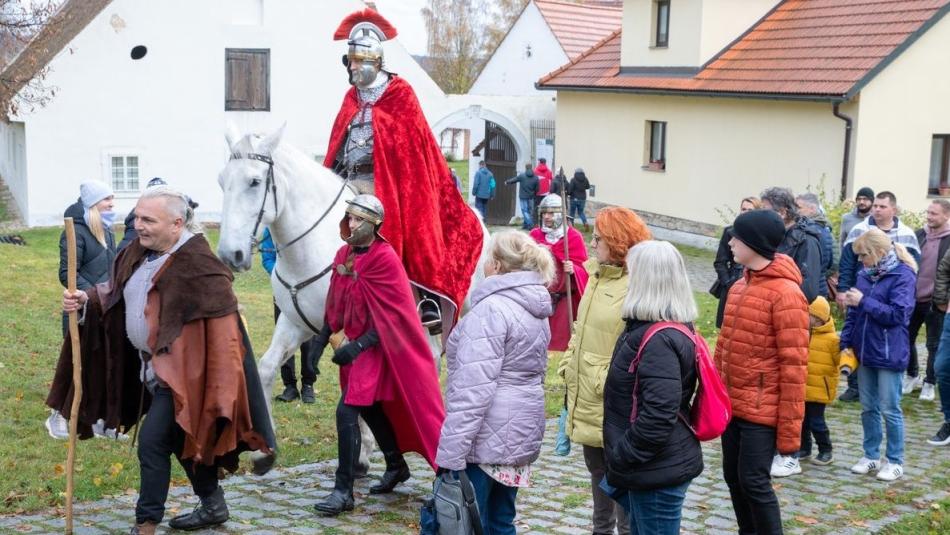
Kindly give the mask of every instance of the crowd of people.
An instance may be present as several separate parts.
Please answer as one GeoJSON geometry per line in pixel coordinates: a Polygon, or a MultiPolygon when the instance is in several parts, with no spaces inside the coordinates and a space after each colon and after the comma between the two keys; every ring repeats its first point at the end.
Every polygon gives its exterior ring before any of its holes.
{"type": "Polygon", "coordinates": [[[817,195],[806,193],[795,196],[786,188],[768,188],[760,196],[741,199],[737,224],[725,228],[715,262],[717,279],[710,292],[720,299],[717,325],[723,329],[719,339],[727,338],[730,327],[723,314],[735,303],[729,289],[753,269],[737,259],[729,243],[735,236],[738,222],[760,206],[774,211],[781,219],[785,230],[776,230],[777,250],[791,257],[801,277],[800,288],[808,305],[808,348],[804,419],[800,430],[801,444],[797,451],[777,449],[768,472],[776,478],[801,473],[803,460],[823,466],[833,461],[831,434],[824,417],[825,407],[836,400],[839,373],[847,377],[848,387],[837,399],[861,404],[864,435],[863,456],[850,469],[857,474],[875,473],[880,480],[893,481],[904,473],[904,430],[900,399],[919,388],[921,401],[934,401],[938,382],[941,388],[942,421],[928,443],[938,446],[950,444],[950,389],[950,366],[946,361],[950,353],[950,335],[942,345],[950,270],[950,258],[943,260],[950,245],[950,202],[937,198],[928,206],[924,227],[912,230],[899,216],[895,194],[863,187],[858,190],[851,210],[842,216],[840,232],[833,233],[817,195]],[[919,366],[917,340],[922,327],[926,328],[927,362],[919,366]],[[831,303],[835,305],[844,324],[836,326],[831,303]],[[886,432],[887,446],[882,458],[880,446],[886,432]],[[812,438],[819,451],[813,457],[812,438]]]}

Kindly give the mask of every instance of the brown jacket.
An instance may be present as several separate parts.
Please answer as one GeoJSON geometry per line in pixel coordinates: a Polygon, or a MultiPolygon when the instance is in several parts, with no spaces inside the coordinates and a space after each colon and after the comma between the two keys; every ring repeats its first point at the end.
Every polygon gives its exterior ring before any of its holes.
{"type": "MultiPolygon", "coordinates": [[[[153,288],[149,291],[145,312],[149,327],[149,345],[156,374],[173,390],[176,422],[186,433],[182,456],[210,465],[217,457],[225,468],[236,468],[238,452],[248,449],[270,450],[274,442],[250,345],[237,313],[237,301],[231,288],[232,275],[213,254],[206,240],[200,235],[192,238],[173,254],[155,276],[153,288]]],[[[91,424],[103,417],[107,427],[130,427],[138,422],[141,389],[139,356],[126,337],[123,287],[148,252],[136,241],[121,252],[115,263],[112,286],[103,283],[91,291],[81,335],[84,394],[79,413],[80,438],[91,438],[91,424]]],[[[72,400],[72,366],[71,343],[66,339],[46,404],[68,416],[72,400]]],[[[143,411],[151,399],[145,391],[143,411]]]]}
{"type": "Polygon", "coordinates": [[[800,288],[802,277],[794,262],[787,255],[777,254],[772,262],[760,271],[745,270],[742,277],[730,289],[726,302],[723,325],[716,345],[715,362],[729,391],[734,417],[777,428],[777,451],[787,455],[798,451],[803,417],[809,341],[808,306],[800,288]]]}

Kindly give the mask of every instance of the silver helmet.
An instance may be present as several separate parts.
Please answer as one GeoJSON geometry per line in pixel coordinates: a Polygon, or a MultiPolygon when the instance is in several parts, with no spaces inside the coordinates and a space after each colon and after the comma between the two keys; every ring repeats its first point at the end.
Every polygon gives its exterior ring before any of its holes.
{"type": "Polygon", "coordinates": [[[383,222],[384,216],[384,209],[380,200],[372,194],[361,194],[347,201],[346,214],[340,222],[341,237],[348,243],[352,245],[363,245],[370,242],[383,222]],[[352,230],[348,222],[350,214],[362,220],[362,224],[352,230]]]}
{"type": "Polygon", "coordinates": [[[561,214],[563,213],[563,205],[561,196],[556,194],[548,194],[539,202],[538,209],[539,213],[553,212],[561,214]]]}
{"type": "Polygon", "coordinates": [[[362,89],[369,87],[376,79],[383,67],[383,49],[381,41],[378,35],[371,27],[360,24],[355,27],[348,42],[348,51],[345,62],[349,71],[350,83],[362,89]]]}

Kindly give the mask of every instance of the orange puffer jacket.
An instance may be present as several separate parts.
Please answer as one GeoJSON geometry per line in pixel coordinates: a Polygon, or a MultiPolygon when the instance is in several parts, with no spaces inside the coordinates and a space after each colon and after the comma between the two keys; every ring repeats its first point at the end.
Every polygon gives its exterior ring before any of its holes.
{"type": "Polygon", "coordinates": [[[777,450],[784,455],[798,451],[803,417],[809,343],[808,305],[800,288],[802,276],[794,261],[786,255],[776,254],[775,258],[767,267],[758,271],[747,270],[729,291],[724,313],[724,320],[715,350],[715,361],[730,395],[734,417],[759,424],[775,427],[777,431],[777,450]]]}

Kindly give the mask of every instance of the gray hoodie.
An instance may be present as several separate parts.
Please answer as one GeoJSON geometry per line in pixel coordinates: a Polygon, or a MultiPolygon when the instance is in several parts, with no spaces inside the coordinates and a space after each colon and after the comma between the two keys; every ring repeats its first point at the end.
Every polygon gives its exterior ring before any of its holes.
{"type": "Polygon", "coordinates": [[[521,466],[532,462],[539,456],[545,423],[545,404],[543,384],[547,365],[547,349],[550,339],[549,316],[553,313],[550,295],[536,272],[521,271],[487,277],[473,293],[471,310],[464,316],[448,338],[446,349],[448,374],[445,398],[446,417],[442,428],[436,460],[438,467],[459,471],[467,465],[484,463],[521,466]]]}

